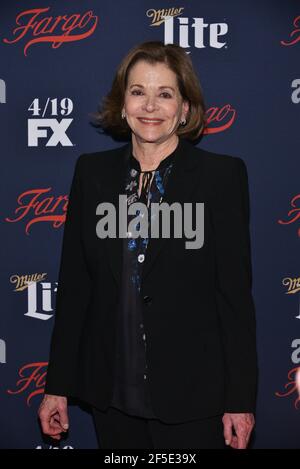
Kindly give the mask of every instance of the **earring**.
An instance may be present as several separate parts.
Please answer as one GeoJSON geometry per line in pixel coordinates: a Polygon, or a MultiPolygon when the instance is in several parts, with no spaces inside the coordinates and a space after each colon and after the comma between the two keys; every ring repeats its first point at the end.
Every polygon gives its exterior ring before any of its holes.
{"type": "Polygon", "coordinates": [[[186,123],[186,119],[185,118],[181,120],[180,123],[183,127],[186,123]]]}
{"type": "Polygon", "coordinates": [[[125,112],[126,111],[122,110],[121,117],[123,120],[125,117],[125,112]]]}

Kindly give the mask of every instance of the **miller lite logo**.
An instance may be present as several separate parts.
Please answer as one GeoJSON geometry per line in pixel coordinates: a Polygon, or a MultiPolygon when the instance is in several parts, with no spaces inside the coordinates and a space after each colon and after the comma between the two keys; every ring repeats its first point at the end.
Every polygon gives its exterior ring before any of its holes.
{"type": "Polygon", "coordinates": [[[208,47],[218,49],[227,48],[226,36],[228,32],[228,24],[224,22],[210,23],[206,22],[203,17],[196,17],[190,18],[181,16],[184,9],[183,7],[179,8],[162,9],[161,10],[149,9],[146,13],[147,17],[151,18],[151,26],[157,26],[164,25],[164,44],[174,44],[174,38],[175,32],[178,36],[177,44],[186,49],[193,47],[199,49],[207,48],[208,47]]]}

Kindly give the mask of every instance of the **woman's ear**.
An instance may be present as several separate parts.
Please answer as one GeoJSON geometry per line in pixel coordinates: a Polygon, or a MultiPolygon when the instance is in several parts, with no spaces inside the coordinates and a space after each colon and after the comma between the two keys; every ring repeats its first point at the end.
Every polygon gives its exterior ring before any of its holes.
{"type": "Polygon", "coordinates": [[[187,116],[189,112],[190,106],[188,101],[183,101],[183,112],[184,116],[183,116],[187,121],[187,116]]]}

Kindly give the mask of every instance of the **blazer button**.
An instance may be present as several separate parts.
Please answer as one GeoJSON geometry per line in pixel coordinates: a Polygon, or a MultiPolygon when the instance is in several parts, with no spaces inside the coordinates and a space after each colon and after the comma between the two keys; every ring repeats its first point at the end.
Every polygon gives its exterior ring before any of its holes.
{"type": "Polygon", "coordinates": [[[149,304],[152,302],[152,298],[151,297],[146,295],[146,296],[143,297],[144,303],[149,304]]]}

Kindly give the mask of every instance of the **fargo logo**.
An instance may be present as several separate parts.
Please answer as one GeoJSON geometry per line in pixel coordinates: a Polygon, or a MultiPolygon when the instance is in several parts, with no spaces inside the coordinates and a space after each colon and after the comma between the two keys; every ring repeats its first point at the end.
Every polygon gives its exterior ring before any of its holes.
{"type": "MultiPolygon", "coordinates": [[[[278,219],[278,224],[285,225],[289,225],[300,221],[300,194],[298,194],[291,198],[290,204],[291,208],[289,209],[287,213],[287,220],[278,219]]],[[[298,228],[297,231],[298,237],[300,237],[300,228],[298,228]]]]}
{"type": "Polygon", "coordinates": [[[0,79],[0,103],[6,103],[6,84],[4,80],[2,79],[0,79]]]}
{"type": "Polygon", "coordinates": [[[16,216],[15,218],[6,217],[4,221],[11,223],[16,223],[24,219],[29,215],[29,219],[26,224],[25,229],[26,234],[29,235],[29,230],[33,224],[44,222],[51,223],[54,229],[59,229],[65,222],[68,203],[68,195],[63,195],[56,197],[50,195],[51,187],[44,189],[34,189],[28,190],[20,194],[17,198],[17,206],[14,212],[16,216]]]}
{"type": "Polygon", "coordinates": [[[193,47],[200,49],[208,47],[219,49],[226,47],[227,42],[223,39],[228,32],[228,24],[223,22],[217,23],[211,23],[205,22],[204,18],[193,17],[191,21],[188,17],[180,16],[185,8],[174,8],[157,10],[153,9],[149,9],[146,13],[147,17],[152,18],[151,26],[157,26],[164,25],[164,44],[174,44],[174,36],[176,32],[178,35],[178,44],[182,47],[186,49],[193,47]]]}
{"type": "Polygon", "coordinates": [[[45,386],[48,362],[35,362],[23,365],[18,371],[18,377],[15,389],[8,389],[7,392],[10,395],[22,395],[26,396],[26,402],[27,406],[31,406],[30,402],[32,398],[40,394],[44,394],[44,390],[45,386]]]}
{"type": "Polygon", "coordinates": [[[74,146],[67,133],[67,131],[73,121],[73,118],[69,117],[73,110],[73,103],[72,99],[68,98],[57,99],[48,97],[43,104],[39,98],[35,98],[28,109],[33,117],[28,119],[28,147],[37,147],[40,140],[45,139],[45,147],[57,147],[59,144],[64,147],[74,146]],[[59,116],[62,116],[60,122],[59,120],[59,116]]]}
{"type": "Polygon", "coordinates": [[[299,42],[300,40],[300,15],[294,18],[293,25],[294,29],[290,32],[289,39],[280,41],[280,44],[284,46],[292,46],[299,42]]]}
{"type": "Polygon", "coordinates": [[[287,376],[287,380],[283,387],[284,389],[283,391],[279,391],[275,392],[275,395],[280,398],[292,397],[293,399],[295,409],[298,410],[300,406],[300,366],[299,368],[300,360],[300,339],[294,339],[291,344],[291,347],[293,350],[291,354],[291,361],[295,366],[289,370],[287,376]]]}
{"type": "Polygon", "coordinates": [[[83,14],[73,14],[54,17],[43,15],[48,12],[50,7],[46,8],[38,8],[26,10],[18,14],[15,21],[17,26],[12,30],[13,39],[6,38],[2,39],[5,44],[15,44],[23,39],[27,40],[24,47],[24,55],[27,56],[27,51],[30,46],[34,44],[46,42],[52,43],[52,48],[55,49],[59,47],[64,43],[82,40],[92,35],[96,28],[98,21],[98,17],[94,14],[92,10],[87,11],[83,14]]]}
{"type": "Polygon", "coordinates": [[[212,106],[208,108],[205,114],[206,120],[206,126],[203,132],[205,134],[212,134],[219,133],[225,131],[231,127],[234,123],[236,119],[237,110],[229,103],[220,106],[212,106]]]}

